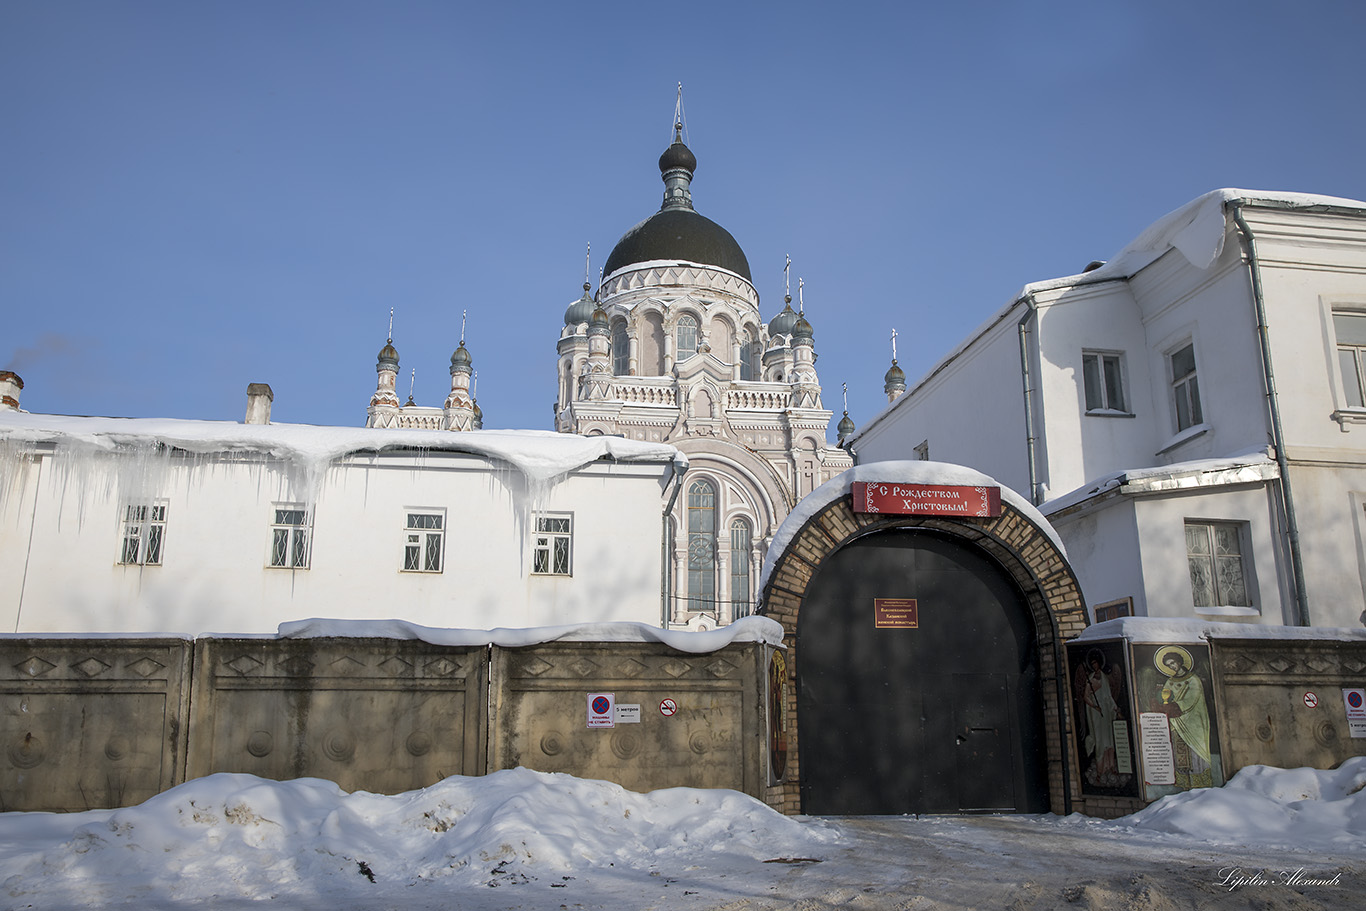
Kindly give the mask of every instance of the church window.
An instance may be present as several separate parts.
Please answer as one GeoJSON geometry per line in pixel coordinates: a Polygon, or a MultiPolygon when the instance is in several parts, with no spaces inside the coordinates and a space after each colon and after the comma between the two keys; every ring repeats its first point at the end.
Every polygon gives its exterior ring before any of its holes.
{"type": "Polygon", "coordinates": [[[689,315],[683,315],[677,322],[677,352],[676,359],[679,363],[696,354],[698,349],[698,324],[695,318],[689,315]]]}
{"type": "Polygon", "coordinates": [[[619,376],[629,375],[630,352],[626,321],[619,319],[612,324],[611,343],[613,370],[614,375],[619,376]]]}
{"type": "Polygon", "coordinates": [[[752,531],[748,520],[742,517],[736,517],[730,525],[731,595],[734,618],[748,616],[751,610],[751,584],[750,565],[752,546],[752,531]]]}
{"type": "Polygon", "coordinates": [[[444,545],[444,510],[408,511],[407,516],[403,571],[441,573],[444,545]]]}
{"type": "Polygon", "coordinates": [[[713,611],[715,607],[716,561],[716,489],[706,480],[697,480],[689,487],[687,506],[687,588],[688,610],[694,612],[713,611]]]}
{"type": "Polygon", "coordinates": [[[752,343],[748,332],[742,330],[739,335],[738,341],[740,365],[740,379],[745,382],[753,379],[752,343]]]}
{"type": "Polygon", "coordinates": [[[572,516],[567,514],[537,515],[535,521],[536,528],[533,543],[533,574],[570,575],[572,566],[572,516]]]}
{"type": "Polygon", "coordinates": [[[1250,606],[1242,554],[1243,524],[1234,522],[1208,522],[1186,521],[1185,526],[1186,545],[1194,605],[1196,608],[1222,606],[1250,606]]]}
{"type": "Polygon", "coordinates": [[[162,563],[167,511],[167,505],[163,502],[146,505],[126,505],[123,520],[121,553],[119,562],[123,564],[148,565],[158,565],[162,563]]]}
{"type": "Polygon", "coordinates": [[[295,569],[305,569],[309,567],[311,522],[308,511],[300,505],[277,505],[274,510],[274,520],[271,530],[270,566],[295,569]]]}

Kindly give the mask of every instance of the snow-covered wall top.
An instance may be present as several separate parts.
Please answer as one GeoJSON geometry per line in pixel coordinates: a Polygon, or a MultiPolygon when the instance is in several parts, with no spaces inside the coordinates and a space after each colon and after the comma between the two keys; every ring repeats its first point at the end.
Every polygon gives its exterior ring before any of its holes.
{"type": "Polygon", "coordinates": [[[1141,643],[1193,643],[1205,639],[1230,638],[1366,640],[1366,629],[1318,627],[1295,627],[1208,621],[1193,619],[1138,617],[1125,617],[1095,624],[1087,628],[1075,641],[1122,638],[1141,643]]]}
{"type": "Polygon", "coordinates": [[[830,504],[850,494],[855,481],[938,485],[999,487],[1003,501],[1025,515],[1045,533],[1062,554],[1065,549],[1059,536],[1040,511],[1012,489],[999,483],[984,473],[964,466],[924,460],[874,462],[857,466],[842,473],[819,487],[800,501],[779,527],[766,554],[759,581],[760,592],[765,588],[779,558],[806,523],[830,504]]]}
{"type": "Polygon", "coordinates": [[[254,425],[196,420],[78,417],[9,412],[0,414],[0,443],[53,443],[61,450],[98,453],[145,449],[156,444],[197,454],[257,453],[285,460],[303,471],[304,476],[315,476],[331,462],[351,454],[403,450],[449,451],[475,455],[508,464],[524,475],[532,486],[547,485],[581,467],[603,458],[626,462],[672,462],[679,468],[687,467],[686,457],[672,446],[605,436],[590,437],[536,430],[489,430],[462,432],[337,427],[291,424],[254,425]]]}
{"type": "Polygon", "coordinates": [[[1264,447],[1224,458],[1191,461],[1117,471],[1090,481],[1079,488],[1043,504],[1041,508],[1046,515],[1051,515],[1105,491],[1142,481],[1157,483],[1168,480],[1167,486],[1173,489],[1200,486],[1205,477],[1230,475],[1227,483],[1240,483],[1262,479],[1264,473],[1275,470],[1276,464],[1264,447]]]}
{"type": "Polygon", "coordinates": [[[443,646],[477,646],[492,645],[508,648],[521,647],[550,642],[659,642],[679,651],[701,654],[719,650],[735,642],[758,642],[781,647],[783,635],[782,625],[766,617],[750,616],[718,629],[702,632],[666,630],[640,623],[627,622],[595,623],[518,629],[498,628],[490,630],[442,629],[422,626],[400,620],[377,620],[369,621],[313,619],[284,623],[279,626],[279,638],[378,638],[419,640],[443,646]]]}

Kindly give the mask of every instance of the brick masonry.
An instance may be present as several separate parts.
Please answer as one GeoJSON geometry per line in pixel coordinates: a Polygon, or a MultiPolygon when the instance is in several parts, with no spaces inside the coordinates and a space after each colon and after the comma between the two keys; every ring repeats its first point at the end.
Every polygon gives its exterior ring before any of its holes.
{"type": "MultiPolygon", "coordinates": [[[[799,659],[796,637],[797,622],[805,592],[822,560],[858,537],[888,529],[925,528],[975,544],[1005,569],[1023,592],[1035,625],[1046,736],[1050,808],[1060,814],[1079,809],[1080,791],[1067,685],[1058,676],[1064,641],[1080,634],[1089,624],[1078,582],[1063,554],[1041,527],[1008,503],[1003,503],[1001,515],[993,518],[945,518],[854,513],[850,497],[835,501],[808,521],[778,559],[764,590],[762,613],[783,624],[791,693],[795,693],[799,659]]],[[[764,796],[769,805],[787,814],[800,814],[800,769],[796,699],[788,704],[789,758],[785,780],[768,787],[764,796]]]]}

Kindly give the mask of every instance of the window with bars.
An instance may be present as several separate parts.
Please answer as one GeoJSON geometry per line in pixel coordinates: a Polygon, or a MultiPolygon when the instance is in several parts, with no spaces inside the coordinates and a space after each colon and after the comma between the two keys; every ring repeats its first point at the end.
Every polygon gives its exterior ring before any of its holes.
{"type": "Polygon", "coordinates": [[[1123,359],[1122,353],[1094,351],[1083,351],[1083,380],[1086,412],[1107,411],[1129,413],[1124,390],[1123,359]]]}
{"type": "Polygon", "coordinates": [[[730,524],[731,596],[734,619],[750,615],[752,603],[750,564],[752,547],[752,530],[748,520],[742,517],[736,517],[730,524]]]}
{"type": "Polygon", "coordinates": [[[127,505],[124,510],[120,563],[134,565],[158,565],[162,563],[166,523],[167,507],[164,502],[145,505],[127,505]]]}
{"type": "Polygon", "coordinates": [[[1204,422],[1200,401],[1193,342],[1173,351],[1168,358],[1170,367],[1177,431],[1181,431],[1204,422]]]}
{"type": "Polygon", "coordinates": [[[678,320],[676,333],[677,343],[676,361],[681,362],[695,355],[698,349],[698,324],[696,319],[689,315],[683,315],[678,320]]]}
{"type": "Polygon", "coordinates": [[[535,534],[533,544],[533,574],[572,575],[572,515],[538,515],[535,519],[535,534]]]}
{"type": "Polygon", "coordinates": [[[303,506],[286,505],[275,507],[271,533],[270,567],[305,569],[309,567],[311,544],[311,525],[309,513],[303,506]]]}
{"type": "Polygon", "coordinates": [[[1186,521],[1185,526],[1186,546],[1194,607],[1250,606],[1242,552],[1243,524],[1234,522],[1210,522],[1186,521]]]}
{"type": "Polygon", "coordinates": [[[1354,312],[1334,312],[1333,316],[1340,370],[1346,406],[1358,408],[1366,407],[1366,313],[1354,312]]]}
{"type": "Polygon", "coordinates": [[[403,571],[441,573],[444,545],[444,511],[407,512],[403,571]]]}

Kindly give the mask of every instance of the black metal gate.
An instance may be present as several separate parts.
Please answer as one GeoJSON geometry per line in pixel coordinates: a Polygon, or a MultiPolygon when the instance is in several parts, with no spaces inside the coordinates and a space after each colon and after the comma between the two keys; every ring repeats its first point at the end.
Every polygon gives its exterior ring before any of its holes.
{"type": "Polygon", "coordinates": [[[1047,806],[1043,726],[1033,623],[1018,587],[995,562],[970,544],[927,531],[890,530],[859,539],[823,560],[806,592],[797,624],[797,676],[799,767],[803,813],[821,815],[995,812],[1043,812],[1047,806]]]}

